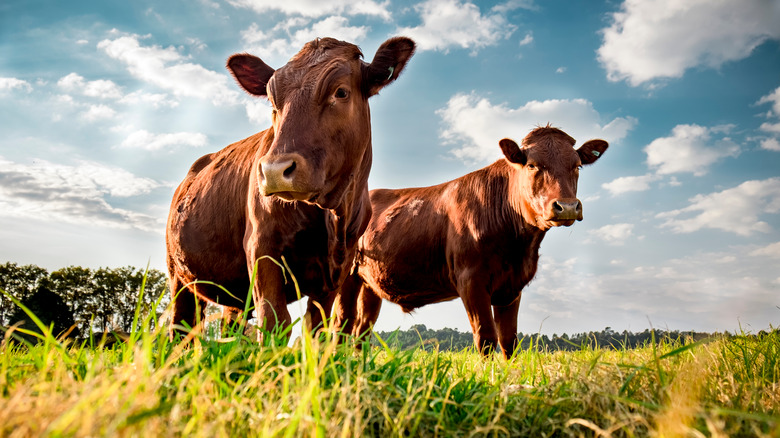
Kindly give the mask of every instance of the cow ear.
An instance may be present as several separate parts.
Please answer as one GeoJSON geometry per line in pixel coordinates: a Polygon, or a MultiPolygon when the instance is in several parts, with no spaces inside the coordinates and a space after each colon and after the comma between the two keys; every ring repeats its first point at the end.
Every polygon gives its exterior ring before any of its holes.
{"type": "Polygon", "coordinates": [[[601,157],[608,147],[608,143],[606,141],[599,139],[590,140],[583,144],[577,151],[578,154],[583,165],[588,165],[593,163],[601,157]]]}
{"type": "Polygon", "coordinates": [[[516,142],[508,138],[505,138],[499,141],[499,145],[501,148],[503,153],[508,161],[521,165],[525,165],[527,161],[527,157],[524,151],[518,146],[516,142]]]}
{"type": "Polygon", "coordinates": [[[366,81],[366,92],[369,97],[375,95],[384,87],[396,80],[414,53],[416,47],[414,41],[405,37],[394,37],[384,42],[379,48],[374,56],[372,62],[364,67],[364,74],[366,81]]]}
{"type": "Polygon", "coordinates": [[[244,53],[232,55],[227,62],[227,67],[241,87],[249,93],[256,96],[267,96],[266,86],[275,70],[267,65],[258,57],[244,53]]]}

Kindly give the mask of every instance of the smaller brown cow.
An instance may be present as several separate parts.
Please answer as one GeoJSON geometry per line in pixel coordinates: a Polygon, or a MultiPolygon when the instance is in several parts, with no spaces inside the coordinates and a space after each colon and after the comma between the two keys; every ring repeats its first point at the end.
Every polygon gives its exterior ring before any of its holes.
{"type": "Polygon", "coordinates": [[[467,311],[477,348],[486,355],[500,345],[506,358],[517,348],[517,317],[522,290],[536,274],[540,243],[549,229],[556,226],[569,226],[582,218],[582,204],[576,197],[579,168],[593,163],[606,151],[608,144],[603,140],[591,140],[574,150],[575,140],[560,129],[548,126],[535,129],[525,137],[520,148],[512,139],[503,139],[499,143],[505,157],[486,167],[449,182],[429,187],[370,191],[373,213],[369,227],[360,239],[353,273],[342,287],[335,310],[336,324],[355,336],[363,335],[377,321],[382,299],[397,303],[406,313],[428,304],[461,298],[467,311]]]}

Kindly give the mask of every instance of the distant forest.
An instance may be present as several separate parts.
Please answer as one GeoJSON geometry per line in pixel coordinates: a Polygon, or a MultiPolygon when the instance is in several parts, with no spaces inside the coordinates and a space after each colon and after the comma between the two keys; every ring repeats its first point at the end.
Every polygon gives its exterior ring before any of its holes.
{"type": "MultiPolygon", "coordinates": [[[[152,269],[148,271],[132,267],[92,269],[72,266],[51,272],[34,265],[20,265],[10,262],[0,265],[0,289],[22,302],[47,324],[53,324],[55,335],[72,329],[71,336],[81,337],[100,332],[131,332],[133,318],[142,284],[145,282],[141,311],[142,316],[154,312],[159,316],[169,304],[165,273],[152,269]]],[[[716,335],[712,333],[648,330],[639,333],[617,332],[607,327],[600,332],[554,335],[518,334],[523,349],[576,350],[583,348],[634,348],[652,343],[673,340],[696,341],[716,335]]],[[[473,346],[472,334],[447,328],[432,330],[421,323],[406,330],[376,333],[380,338],[391,346],[402,349],[417,348],[448,350],[462,350],[473,346]]],[[[0,292],[0,327],[7,327],[21,321],[29,328],[33,326],[27,315],[6,296],[0,292]]]]}

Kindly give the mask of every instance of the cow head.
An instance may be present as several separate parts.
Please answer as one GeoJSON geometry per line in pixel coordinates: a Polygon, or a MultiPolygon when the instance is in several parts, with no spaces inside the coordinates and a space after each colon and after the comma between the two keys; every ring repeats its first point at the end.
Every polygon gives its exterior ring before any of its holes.
{"type": "Polygon", "coordinates": [[[577,197],[577,186],[580,168],[595,162],[608,149],[608,142],[598,139],[588,141],[578,149],[574,149],[575,140],[564,132],[554,127],[547,126],[535,129],[524,138],[520,147],[511,139],[502,139],[499,144],[507,160],[513,168],[513,186],[511,195],[515,201],[514,203],[526,222],[545,230],[555,226],[570,226],[577,220],[583,220],[582,203],[577,197]]]}
{"type": "Polygon", "coordinates": [[[259,161],[256,171],[260,194],[267,196],[274,195],[283,199],[312,203],[324,208],[334,208],[339,205],[352,180],[366,181],[371,162],[371,137],[368,99],[397,78],[414,52],[415,44],[409,38],[397,37],[388,40],[381,45],[370,64],[363,61],[360,49],[355,45],[330,38],[317,39],[308,43],[284,66],[275,71],[256,56],[245,54],[233,55],[228,61],[228,67],[240,85],[250,94],[267,97],[273,106],[272,115],[273,142],[259,161]]]}

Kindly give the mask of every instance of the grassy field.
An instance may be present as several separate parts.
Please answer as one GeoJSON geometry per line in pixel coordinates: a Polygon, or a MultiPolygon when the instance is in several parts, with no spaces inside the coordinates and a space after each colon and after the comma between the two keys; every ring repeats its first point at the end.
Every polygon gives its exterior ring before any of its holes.
{"type": "MultiPolygon", "coordinates": [[[[359,352],[327,335],[315,339],[305,333],[292,347],[278,346],[278,338],[268,336],[264,346],[230,331],[220,341],[194,330],[189,346],[169,343],[165,331],[144,329],[107,348],[97,340],[75,343],[46,336],[36,345],[18,344],[6,337],[0,348],[0,436],[20,437],[37,436],[320,436],[327,437],[384,436],[780,436],[780,332],[719,338],[697,343],[675,342],[635,349],[614,350],[585,348],[575,352],[520,351],[509,361],[500,358],[486,359],[469,350],[456,353],[392,350],[379,339],[359,352]]],[[[139,324],[144,328],[156,325],[148,319],[139,324]]]]}

